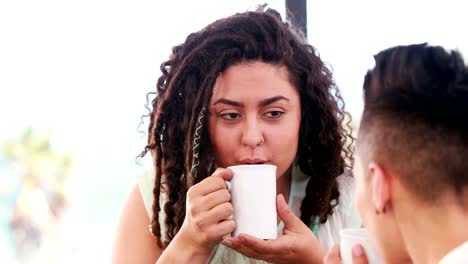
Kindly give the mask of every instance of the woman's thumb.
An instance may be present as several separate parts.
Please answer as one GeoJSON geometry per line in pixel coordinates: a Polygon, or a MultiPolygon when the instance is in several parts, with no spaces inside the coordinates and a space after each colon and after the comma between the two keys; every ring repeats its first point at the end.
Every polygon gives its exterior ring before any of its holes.
{"type": "Polygon", "coordinates": [[[295,227],[299,224],[297,223],[302,223],[301,221],[294,213],[289,207],[286,202],[283,195],[279,194],[277,197],[277,208],[280,219],[284,222],[285,227],[286,227],[290,229],[295,227]]]}

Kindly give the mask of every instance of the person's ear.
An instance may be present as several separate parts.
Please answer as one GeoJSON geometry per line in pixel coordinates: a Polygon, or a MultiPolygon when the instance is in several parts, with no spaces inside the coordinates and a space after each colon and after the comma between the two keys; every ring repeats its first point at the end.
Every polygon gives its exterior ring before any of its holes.
{"type": "Polygon", "coordinates": [[[391,193],[391,179],[390,175],[386,172],[382,166],[374,162],[371,162],[368,167],[370,178],[370,182],[372,190],[372,200],[375,210],[376,214],[385,213],[390,205],[391,193]]]}

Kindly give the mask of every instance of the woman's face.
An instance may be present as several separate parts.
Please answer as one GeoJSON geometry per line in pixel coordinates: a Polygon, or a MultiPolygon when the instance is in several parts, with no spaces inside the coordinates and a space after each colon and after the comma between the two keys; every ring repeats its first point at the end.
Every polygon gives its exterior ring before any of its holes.
{"type": "Polygon", "coordinates": [[[209,107],[209,129],[210,139],[214,146],[216,165],[222,167],[241,164],[272,164],[277,166],[277,179],[286,173],[296,157],[301,119],[301,108],[299,95],[296,89],[289,81],[287,68],[260,62],[250,62],[229,67],[217,78],[209,107]]]}

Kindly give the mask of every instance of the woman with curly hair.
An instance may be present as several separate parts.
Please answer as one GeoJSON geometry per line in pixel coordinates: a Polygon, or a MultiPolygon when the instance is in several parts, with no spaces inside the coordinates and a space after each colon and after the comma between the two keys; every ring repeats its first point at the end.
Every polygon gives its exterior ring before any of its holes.
{"type": "Polygon", "coordinates": [[[343,120],[349,116],[344,110],[343,101],[329,70],[303,36],[288,23],[283,21],[278,12],[269,9],[242,13],[218,20],[198,32],[189,35],[183,44],[174,47],[170,59],[161,65],[162,74],[157,83],[156,97],[152,102],[148,132],[148,143],[141,156],[150,151],[154,164],[154,175],[145,181],[140,181],[132,191],[121,215],[114,247],[113,263],[230,263],[299,262],[320,263],[326,251],[338,241],[340,228],[360,226],[360,220],[354,206],[353,179],[348,173],[352,165],[351,149],[352,139],[350,128],[343,120]],[[264,241],[245,234],[235,238],[228,235],[236,229],[235,221],[229,218],[233,211],[225,181],[232,177],[232,172],[225,167],[240,164],[272,164],[277,166],[277,206],[279,219],[278,230],[280,235],[277,239],[264,241]]]}

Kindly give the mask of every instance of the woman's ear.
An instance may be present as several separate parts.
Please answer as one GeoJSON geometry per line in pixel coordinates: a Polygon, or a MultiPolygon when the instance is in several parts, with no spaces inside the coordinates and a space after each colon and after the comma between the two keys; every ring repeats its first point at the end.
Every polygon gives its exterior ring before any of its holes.
{"type": "Polygon", "coordinates": [[[370,182],[372,190],[372,201],[374,205],[377,214],[385,213],[386,208],[390,206],[391,194],[391,178],[389,174],[384,170],[382,166],[373,161],[368,166],[370,178],[370,182]]]}

